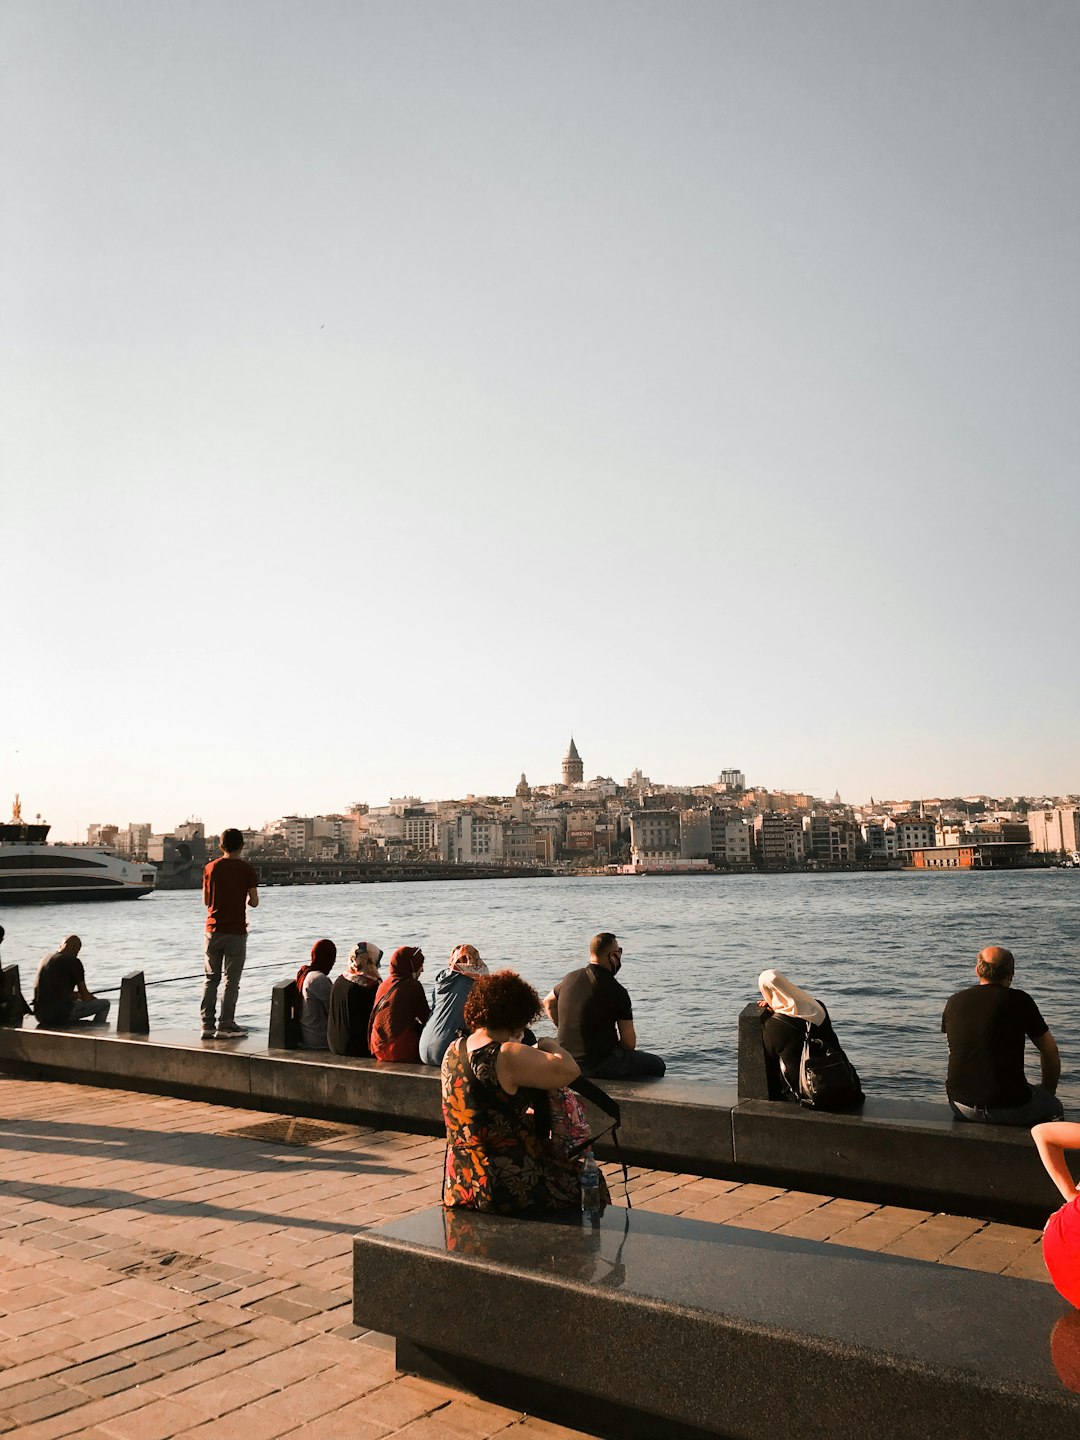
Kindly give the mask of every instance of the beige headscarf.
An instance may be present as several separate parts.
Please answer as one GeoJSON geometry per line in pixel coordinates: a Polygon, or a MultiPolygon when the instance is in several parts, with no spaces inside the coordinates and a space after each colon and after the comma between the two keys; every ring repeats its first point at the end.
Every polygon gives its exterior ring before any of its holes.
{"type": "Polygon", "coordinates": [[[383,980],[377,968],[383,952],[380,948],[369,942],[359,942],[350,951],[347,974],[349,979],[368,985],[377,985],[383,980]]]}
{"type": "Polygon", "coordinates": [[[478,978],[488,974],[488,968],[480,956],[476,947],[470,944],[461,944],[456,947],[452,953],[447,968],[471,978],[478,978]]]}
{"type": "Polygon", "coordinates": [[[775,969],[765,969],[759,976],[758,982],[761,995],[773,1013],[809,1022],[815,1025],[821,1024],[825,1018],[825,1008],[810,995],[775,969]]]}

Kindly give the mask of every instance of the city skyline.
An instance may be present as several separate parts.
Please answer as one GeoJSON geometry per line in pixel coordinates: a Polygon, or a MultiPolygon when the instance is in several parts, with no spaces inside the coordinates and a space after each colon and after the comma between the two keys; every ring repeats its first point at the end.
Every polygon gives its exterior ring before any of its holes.
{"type": "MultiPolygon", "coordinates": [[[[688,792],[715,789],[717,801],[723,803],[727,779],[740,788],[736,777],[741,777],[747,791],[804,796],[830,806],[836,799],[855,810],[864,811],[905,804],[916,808],[924,801],[935,804],[942,799],[1063,800],[1077,793],[1070,790],[1054,790],[993,792],[986,789],[925,791],[914,794],[843,795],[806,786],[773,784],[746,774],[739,766],[726,766],[713,776],[688,779],[649,775],[641,766],[620,777],[603,773],[590,774],[571,734],[568,749],[551,776],[521,771],[520,778],[536,793],[551,791],[564,796],[585,792],[597,781],[612,781],[621,788],[632,788],[637,776],[650,791],[688,792]],[[584,779],[569,786],[565,781],[567,762],[572,757],[584,779]]],[[[84,841],[89,826],[146,824],[150,830],[164,834],[192,821],[203,825],[207,836],[219,835],[228,825],[251,831],[263,829],[283,816],[342,815],[358,804],[375,809],[405,802],[451,804],[498,799],[504,800],[513,795],[517,783],[489,789],[473,786],[457,792],[440,794],[424,793],[410,786],[383,797],[359,797],[313,807],[285,806],[263,812],[257,823],[253,815],[230,815],[212,820],[189,808],[163,826],[154,823],[156,818],[140,811],[141,819],[130,816],[122,821],[114,805],[105,804],[103,813],[68,831],[63,831],[43,812],[35,812],[17,795],[24,820],[39,818],[51,824],[51,840],[84,841]]]]}
{"type": "Polygon", "coordinates": [[[521,773],[547,777],[572,723],[590,775],[647,772],[682,784],[736,759],[750,777],[842,796],[1075,792],[1080,677],[1074,664],[1080,455],[1080,173],[1080,11],[982,0],[871,7],[849,1],[503,6],[493,0],[180,6],[9,0],[0,16],[9,80],[0,94],[2,210],[0,420],[6,592],[0,782],[65,838],[99,820],[199,813],[213,826],[403,794],[501,793],[521,773]]]}

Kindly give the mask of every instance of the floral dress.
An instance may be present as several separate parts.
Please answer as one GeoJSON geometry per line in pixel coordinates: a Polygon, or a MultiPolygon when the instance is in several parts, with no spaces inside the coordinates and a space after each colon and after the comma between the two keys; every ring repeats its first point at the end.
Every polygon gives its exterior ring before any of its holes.
{"type": "Polygon", "coordinates": [[[447,1134],[447,1146],[443,1205],[502,1214],[514,1214],[529,1210],[580,1209],[579,1165],[557,1153],[548,1137],[537,1134],[525,1094],[508,1095],[497,1082],[496,1064],[501,1044],[492,1041],[463,1058],[465,1039],[450,1044],[442,1064],[442,1105],[447,1134]]]}

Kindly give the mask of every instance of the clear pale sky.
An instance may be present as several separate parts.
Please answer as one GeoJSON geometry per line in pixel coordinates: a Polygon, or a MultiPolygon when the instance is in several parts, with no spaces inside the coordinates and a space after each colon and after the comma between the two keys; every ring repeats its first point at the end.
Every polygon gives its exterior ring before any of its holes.
{"type": "Polygon", "coordinates": [[[754,783],[865,797],[1077,790],[1080,385],[1080,8],[1050,0],[738,0],[539,4],[192,0],[5,0],[0,16],[5,82],[0,98],[0,445],[4,597],[0,673],[0,808],[16,792],[68,839],[93,821],[249,823],[411,793],[433,798],[553,780],[572,729],[590,775],[702,782],[737,764],[754,783]]]}

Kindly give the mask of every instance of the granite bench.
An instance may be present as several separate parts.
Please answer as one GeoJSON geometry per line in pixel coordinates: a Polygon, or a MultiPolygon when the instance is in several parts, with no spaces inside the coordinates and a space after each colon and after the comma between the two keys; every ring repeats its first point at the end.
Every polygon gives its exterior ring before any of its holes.
{"type": "Polygon", "coordinates": [[[396,1337],[398,1369],[473,1391],[483,1398],[616,1440],[773,1440],[788,1435],[846,1440],[924,1440],[939,1433],[955,1440],[1074,1440],[1080,1429],[1080,1317],[1045,1284],[611,1206],[598,1222],[576,1215],[533,1220],[433,1209],[364,1233],[354,1239],[354,1320],[396,1337]]]}

